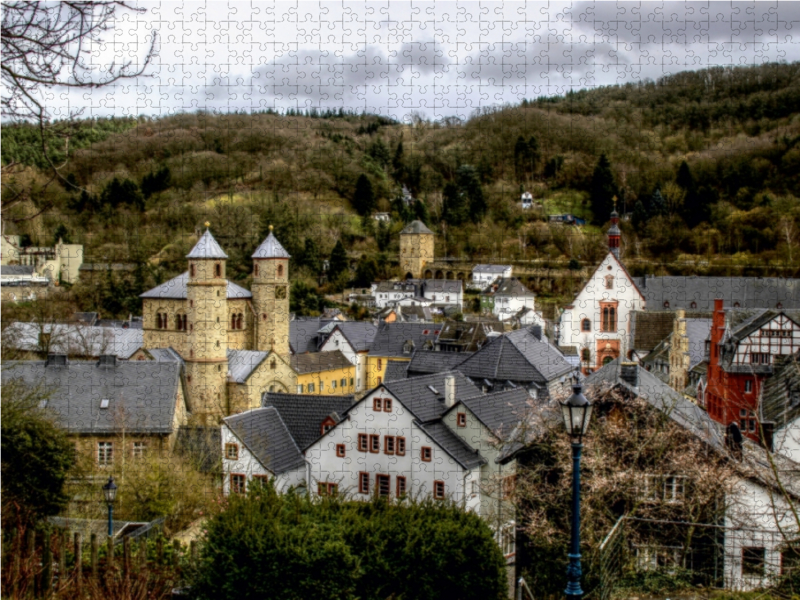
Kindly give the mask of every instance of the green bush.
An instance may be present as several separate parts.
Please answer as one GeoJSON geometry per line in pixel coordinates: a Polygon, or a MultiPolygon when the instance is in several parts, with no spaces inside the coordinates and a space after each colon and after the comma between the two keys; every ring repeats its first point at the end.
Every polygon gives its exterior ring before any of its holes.
{"type": "Polygon", "coordinates": [[[279,495],[269,485],[242,496],[232,496],[227,510],[210,521],[199,564],[192,583],[193,593],[197,599],[304,598],[414,599],[419,598],[499,599],[507,595],[504,560],[487,524],[474,514],[466,512],[453,504],[430,501],[393,503],[378,499],[368,502],[329,498],[314,500],[295,494],[279,495]]]}

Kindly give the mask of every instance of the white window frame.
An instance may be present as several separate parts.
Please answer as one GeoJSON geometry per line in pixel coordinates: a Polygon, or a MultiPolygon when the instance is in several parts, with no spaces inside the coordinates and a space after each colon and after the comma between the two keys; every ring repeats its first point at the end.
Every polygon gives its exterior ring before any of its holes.
{"type": "Polygon", "coordinates": [[[97,443],[97,461],[99,466],[111,466],[113,463],[113,442],[103,441],[97,443]]]}

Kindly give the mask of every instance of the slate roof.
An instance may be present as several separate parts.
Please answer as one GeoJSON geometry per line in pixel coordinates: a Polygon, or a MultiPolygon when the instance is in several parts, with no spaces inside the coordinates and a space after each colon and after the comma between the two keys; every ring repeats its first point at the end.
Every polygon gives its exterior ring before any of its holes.
{"type": "Polygon", "coordinates": [[[511,267],[511,265],[502,265],[484,264],[475,265],[472,270],[473,273],[496,273],[501,274],[511,267]]]}
{"type": "Polygon", "coordinates": [[[374,293],[386,293],[390,292],[407,293],[411,293],[416,294],[417,286],[416,280],[409,280],[405,281],[381,281],[376,283],[374,287],[374,293]]]}
{"type": "Polygon", "coordinates": [[[298,374],[314,373],[319,372],[352,367],[353,365],[339,349],[334,351],[318,352],[302,354],[295,354],[290,357],[290,364],[293,370],[298,374]]]}
{"type": "Polygon", "coordinates": [[[339,421],[353,403],[353,395],[339,396],[288,394],[269,392],[265,392],[262,396],[262,406],[267,407],[274,407],[280,414],[291,436],[301,450],[305,450],[320,437],[320,428],[323,421],[329,416],[334,414],[338,416],[335,420],[339,421]]]}
{"type": "Polygon", "coordinates": [[[415,305],[417,306],[411,306],[389,305],[378,313],[377,318],[384,321],[392,312],[396,315],[396,322],[434,322],[430,307],[415,305]]]}
{"type": "MultiPolygon", "coordinates": [[[[189,277],[188,270],[170,280],[143,293],[138,297],[149,299],[187,299],[187,285],[189,277]]],[[[227,297],[229,300],[236,299],[248,299],[252,298],[251,292],[235,283],[227,280],[227,297]]]]}
{"type": "Polygon", "coordinates": [[[28,276],[33,275],[35,271],[35,267],[32,265],[0,265],[0,275],[7,276],[28,276]]]}
{"type": "Polygon", "coordinates": [[[499,381],[534,382],[541,385],[572,372],[574,368],[554,345],[549,343],[544,336],[540,341],[533,333],[531,328],[523,328],[494,338],[488,343],[458,366],[458,370],[474,379],[485,379],[499,381]]]}
{"type": "Polygon", "coordinates": [[[22,351],[37,352],[46,349],[49,353],[66,354],[70,356],[95,357],[102,355],[114,355],[121,359],[128,359],[143,346],[143,330],[136,328],[113,328],[72,323],[40,324],[36,323],[16,322],[9,325],[3,332],[2,340],[3,346],[22,351]],[[43,333],[50,336],[49,345],[40,343],[40,336],[43,333]]]}
{"type": "Polygon", "coordinates": [[[461,399],[461,403],[467,407],[489,430],[501,440],[505,440],[525,417],[530,405],[531,397],[524,388],[518,388],[467,398],[461,399]]]}
{"type": "Polygon", "coordinates": [[[289,324],[289,344],[292,352],[296,354],[301,354],[307,352],[318,352],[318,331],[326,322],[318,317],[291,320],[289,324]]]}
{"type": "Polygon", "coordinates": [[[369,350],[378,331],[378,326],[368,321],[344,321],[333,320],[321,327],[318,333],[326,339],[337,328],[347,340],[356,352],[360,352],[369,350]]]}
{"type": "Polygon", "coordinates": [[[462,281],[458,280],[432,279],[419,280],[421,294],[434,293],[452,293],[457,294],[463,291],[462,281]]]}
{"type": "Polygon", "coordinates": [[[420,422],[425,423],[439,418],[445,412],[446,408],[444,401],[445,385],[445,377],[452,374],[455,378],[456,399],[480,395],[481,391],[462,374],[457,371],[451,371],[393,381],[384,382],[383,386],[399,400],[405,408],[415,415],[420,422]]]}
{"type": "Polygon", "coordinates": [[[710,339],[710,333],[712,322],[711,318],[702,319],[692,318],[693,319],[686,318],[686,333],[689,341],[690,369],[705,360],[705,342],[710,339]]]}
{"type": "Polygon", "coordinates": [[[254,409],[223,419],[223,421],[236,436],[259,461],[262,465],[277,475],[303,466],[305,462],[301,450],[295,442],[276,408],[272,407],[254,409]]]}
{"type": "Polygon", "coordinates": [[[782,357],[776,357],[774,367],[774,374],[765,381],[761,401],[761,416],[764,421],[771,421],[775,423],[775,430],[779,430],[800,417],[800,352],[791,355],[782,357]]]}
{"type": "Polygon", "coordinates": [[[738,302],[742,308],[760,308],[775,307],[780,302],[783,308],[800,308],[800,279],[743,277],[715,277],[681,276],[653,277],[647,276],[635,280],[645,298],[647,308],[657,310],[663,307],[665,302],[669,302],[669,309],[679,308],[704,310],[708,311],[713,309],[715,299],[724,299],[726,307],[738,302]],[[697,306],[692,308],[692,302],[697,306]]]}
{"type": "Polygon", "coordinates": [[[411,352],[404,352],[404,346],[407,341],[411,341],[415,350],[423,349],[426,341],[434,343],[442,325],[425,323],[394,323],[381,323],[370,350],[370,356],[391,357],[410,357],[411,352]]]}
{"type": "Polygon", "coordinates": [[[458,322],[454,321],[447,321],[442,324],[442,328],[437,340],[437,344],[443,344],[447,346],[459,346],[461,352],[472,352],[476,351],[485,344],[490,333],[501,333],[505,331],[504,325],[500,320],[492,319],[493,320],[469,321],[458,322]]]}
{"type": "Polygon", "coordinates": [[[279,258],[290,258],[289,254],[282,246],[272,232],[271,230],[266,239],[260,244],[251,257],[256,259],[279,258]]]}
{"type": "Polygon", "coordinates": [[[455,369],[458,365],[472,355],[472,353],[448,352],[441,352],[425,350],[416,350],[413,355],[410,363],[404,363],[408,368],[408,372],[416,375],[436,373],[455,369]]]}
{"type": "Polygon", "coordinates": [[[265,351],[237,350],[227,349],[228,373],[229,380],[238,383],[245,383],[256,368],[266,359],[270,352],[265,351]]]}
{"type": "Polygon", "coordinates": [[[789,310],[765,309],[754,311],[732,309],[726,312],[726,318],[728,321],[729,336],[725,340],[730,339],[734,341],[739,341],[747,337],[767,324],[781,314],[785,315],[796,323],[800,324],[800,310],[789,310]]]}
{"type": "Polygon", "coordinates": [[[70,362],[65,366],[45,366],[45,361],[16,361],[3,363],[2,376],[3,383],[19,378],[29,386],[40,386],[50,394],[45,410],[52,411],[59,424],[71,434],[117,434],[124,428],[128,434],[170,434],[174,429],[176,400],[179,390],[182,367],[180,363],[147,361],[119,362],[114,366],[100,366],[95,362],[70,362]],[[110,400],[108,408],[100,409],[102,399],[110,400]]]}
{"type": "Polygon", "coordinates": [[[400,379],[406,379],[408,375],[407,370],[409,362],[404,361],[388,360],[384,376],[384,381],[392,381],[400,379]]]}
{"type": "Polygon", "coordinates": [[[414,220],[401,231],[401,235],[404,234],[433,234],[433,232],[422,222],[418,220],[414,220]]]}
{"type": "Polygon", "coordinates": [[[483,295],[505,296],[514,297],[535,297],[535,294],[532,292],[517,279],[518,278],[501,278],[492,283],[484,290],[483,295]]]}
{"type": "Polygon", "coordinates": [[[145,350],[153,357],[154,361],[163,362],[177,362],[183,364],[183,359],[177,351],[170,347],[171,348],[154,348],[145,350]]]}
{"type": "Polygon", "coordinates": [[[440,420],[427,423],[421,423],[415,419],[414,424],[424,431],[449,455],[465,469],[470,470],[481,465],[486,464],[486,460],[481,456],[477,449],[473,449],[461,438],[457,435],[445,424],[440,420]]]}
{"type": "Polygon", "coordinates": [[[190,259],[225,259],[228,257],[207,228],[194,247],[186,257],[190,259]]]}

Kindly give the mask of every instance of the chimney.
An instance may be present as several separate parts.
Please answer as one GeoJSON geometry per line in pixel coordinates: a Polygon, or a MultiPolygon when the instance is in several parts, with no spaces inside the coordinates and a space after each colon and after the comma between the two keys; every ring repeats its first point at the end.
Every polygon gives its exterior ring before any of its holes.
{"type": "Polygon", "coordinates": [[[621,379],[634,387],[639,387],[639,365],[635,362],[622,362],[620,366],[620,379],[621,379]]]}
{"type": "Polygon", "coordinates": [[[455,376],[450,374],[445,377],[445,391],[444,396],[446,409],[454,406],[456,399],[455,376]]]}
{"type": "Polygon", "coordinates": [[[539,325],[532,325],[530,330],[533,335],[537,340],[541,341],[542,339],[542,327],[539,325]]]}

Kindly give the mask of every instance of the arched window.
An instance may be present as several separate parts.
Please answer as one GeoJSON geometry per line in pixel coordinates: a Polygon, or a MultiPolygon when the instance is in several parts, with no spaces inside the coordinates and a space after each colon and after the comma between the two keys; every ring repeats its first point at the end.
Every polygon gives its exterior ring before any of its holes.
{"type": "Polygon", "coordinates": [[[602,313],[602,327],[603,331],[608,332],[616,331],[617,325],[616,308],[612,306],[604,306],[602,313]]]}
{"type": "Polygon", "coordinates": [[[665,301],[663,304],[663,306],[665,309],[669,309],[670,308],[670,304],[669,301],[665,301]]]}
{"type": "Polygon", "coordinates": [[[187,323],[188,319],[187,315],[183,315],[182,318],[182,330],[186,331],[187,329],[187,323]]]}
{"type": "Polygon", "coordinates": [[[582,331],[587,332],[591,331],[591,320],[587,318],[586,318],[582,320],[582,324],[581,327],[582,331]]]}
{"type": "Polygon", "coordinates": [[[215,344],[218,349],[220,347],[220,343],[218,339],[215,344]]]}
{"type": "Polygon", "coordinates": [[[258,276],[259,272],[259,269],[258,264],[255,264],[254,267],[254,275],[257,276],[258,276]]]}
{"type": "Polygon", "coordinates": [[[282,277],[283,275],[283,265],[281,264],[279,264],[277,268],[277,275],[278,277],[282,277]]]}
{"type": "Polygon", "coordinates": [[[237,319],[237,328],[241,330],[242,328],[243,330],[243,314],[241,313],[239,313],[237,319]]]}
{"type": "Polygon", "coordinates": [[[221,265],[218,263],[216,263],[214,268],[215,276],[216,277],[218,278],[221,277],[221,265]]]}
{"type": "Polygon", "coordinates": [[[267,317],[266,313],[262,313],[262,319],[263,321],[267,321],[267,317]]]}
{"type": "Polygon", "coordinates": [[[232,314],[231,317],[231,329],[236,329],[237,322],[237,318],[236,314],[232,314]]]}
{"type": "Polygon", "coordinates": [[[611,275],[609,275],[605,277],[605,285],[606,289],[612,289],[613,287],[614,281],[614,277],[611,275]]]}
{"type": "Polygon", "coordinates": [[[176,330],[180,331],[182,327],[182,320],[181,315],[176,315],[175,319],[176,327],[175,325],[176,330]]]}
{"type": "Polygon", "coordinates": [[[697,308],[697,303],[693,301],[690,305],[690,308],[695,309],[697,308]]]}
{"type": "Polygon", "coordinates": [[[733,306],[735,307],[733,308],[738,308],[740,307],[740,303],[739,302],[735,302],[733,306]]]}
{"type": "Polygon", "coordinates": [[[780,302],[779,301],[776,305],[777,310],[778,309],[782,309],[783,307],[782,303],[780,302]]]}
{"type": "Polygon", "coordinates": [[[270,364],[270,368],[271,370],[275,370],[277,366],[276,360],[273,359],[270,364]]]}
{"type": "Polygon", "coordinates": [[[190,277],[194,278],[195,276],[195,266],[196,265],[192,264],[190,266],[190,277]]]}

